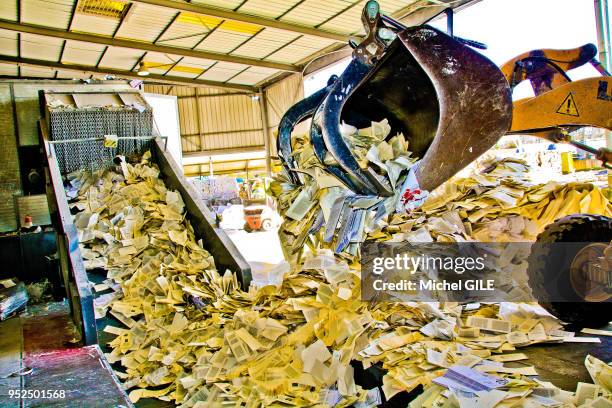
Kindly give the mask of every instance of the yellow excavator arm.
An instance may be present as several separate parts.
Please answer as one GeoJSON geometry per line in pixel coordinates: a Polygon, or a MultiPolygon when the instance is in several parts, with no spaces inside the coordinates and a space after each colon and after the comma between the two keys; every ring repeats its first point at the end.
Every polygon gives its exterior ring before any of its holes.
{"type": "Polygon", "coordinates": [[[534,97],[516,101],[513,105],[513,117],[511,133],[530,133],[534,131],[559,127],[590,126],[608,129],[612,129],[612,77],[595,77],[569,82],[534,97]]]}
{"type": "Polygon", "coordinates": [[[525,80],[530,80],[535,94],[537,95],[572,81],[567,74],[567,71],[577,68],[590,62],[596,63],[596,68],[604,75],[603,68],[595,59],[597,52],[597,48],[592,44],[588,44],[574,49],[561,50],[549,49],[535,50],[524,53],[503,64],[500,68],[512,88],[525,80]]]}
{"type": "Polygon", "coordinates": [[[612,77],[596,59],[597,50],[594,45],[588,44],[578,48],[566,50],[535,50],[522,54],[507,62],[500,68],[512,89],[525,80],[530,81],[535,96],[513,102],[513,119],[509,134],[526,134],[541,137],[554,142],[565,142],[596,155],[607,168],[612,161],[612,152],[608,149],[596,149],[571,139],[570,132],[585,127],[595,127],[612,130],[612,77]],[[587,64],[591,64],[603,76],[572,81],[566,72],[587,64]]]}

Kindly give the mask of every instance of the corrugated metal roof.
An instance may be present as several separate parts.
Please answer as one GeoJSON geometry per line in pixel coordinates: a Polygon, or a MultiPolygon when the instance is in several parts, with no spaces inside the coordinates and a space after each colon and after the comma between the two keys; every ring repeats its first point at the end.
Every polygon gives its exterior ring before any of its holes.
{"type": "Polygon", "coordinates": [[[61,62],[74,64],[95,65],[99,59],[105,47],[104,45],[94,44],[77,41],[67,41],[64,48],[61,62]]]}
{"type": "Polygon", "coordinates": [[[336,15],[338,13],[342,12],[347,8],[357,4],[360,1],[348,0],[306,0],[283,16],[280,20],[293,22],[315,27],[336,15]]]}
{"type": "Polygon", "coordinates": [[[209,80],[224,82],[230,79],[234,76],[238,74],[249,67],[247,65],[225,62],[219,62],[204,72],[199,78],[209,80]]]}
{"type": "MultiPolygon", "coordinates": [[[[364,31],[360,21],[362,10],[365,4],[365,0],[361,0],[341,13],[331,18],[326,22],[317,27],[324,30],[341,32],[347,34],[360,33],[364,31]]],[[[400,0],[379,0],[379,4],[384,13],[389,15],[402,9],[413,3],[400,0]]]]}
{"type": "MultiPolygon", "coordinates": [[[[165,4],[151,5],[141,1],[115,0],[0,0],[0,18],[38,27],[48,27],[57,31],[45,31],[46,36],[23,33],[21,37],[21,53],[18,52],[16,29],[0,30],[0,54],[14,57],[81,65],[119,70],[136,70],[140,61],[154,67],[149,70],[158,75],[253,85],[258,85],[278,75],[281,70],[300,71],[296,64],[338,42],[324,35],[301,34],[298,26],[346,35],[362,31],[360,12],[366,0],[192,0],[189,7],[200,5],[229,11],[247,17],[215,15],[215,10],[204,14],[193,9],[180,10],[185,0],[170,0],[165,4]],[[107,38],[105,45],[62,39],[61,30],[97,35],[107,38]],[[192,50],[203,53],[202,57],[173,55],[167,49],[157,53],[148,49],[150,45],[192,50]],[[130,40],[129,48],[120,48],[111,43],[111,38],[130,40]],[[235,58],[238,63],[214,60],[207,53],[223,54],[225,59],[235,58]],[[289,27],[275,28],[272,20],[289,24],[289,27]],[[280,67],[262,68],[270,63],[286,64],[280,67]],[[254,15],[268,20],[251,20],[254,15]],[[21,3],[21,14],[17,9],[17,3],[21,3]],[[149,44],[142,49],[138,43],[149,44]],[[245,63],[239,58],[252,60],[245,63]]],[[[380,0],[381,10],[389,14],[413,4],[416,0],[380,0]]]]}
{"type": "Polygon", "coordinates": [[[244,0],[192,0],[191,2],[195,4],[201,4],[209,6],[217,7],[223,9],[234,10],[242,4],[244,0]]]}
{"type": "Polygon", "coordinates": [[[18,67],[15,65],[10,64],[0,63],[0,75],[5,76],[17,76],[18,74],[18,67]]]}
{"type": "Polygon", "coordinates": [[[231,31],[222,28],[222,26],[208,35],[195,49],[224,53],[228,53],[252,37],[253,34],[231,31]]]}
{"type": "Polygon", "coordinates": [[[25,58],[29,58],[50,61],[57,61],[60,55],[63,42],[64,41],[60,39],[31,34],[21,34],[20,39],[21,47],[21,56],[25,58]]]}
{"type": "Polygon", "coordinates": [[[288,11],[302,0],[249,0],[242,5],[238,10],[244,13],[273,18],[278,18],[288,11]]]}
{"type": "Polygon", "coordinates": [[[305,36],[301,36],[301,37],[266,58],[266,59],[275,61],[288,62],[303,59],[313,54],[319,50],[323,49],[332,44],[333,44],[333,41],[305,36]]]}
{"type": "Polygon", "coordinates": [[[177,18],[160,37],[157,42],[159,44],[187,48],[194,48],[208,32],[221,22],[221,20],[217,20],[215,25],[210,22],[206,22],[200,25],[194,24],[189,20],[185,19],[177,18]]]}
{"type": "Polygon", "coordinates": [[[356,25],[356,22],[360,22],[362,7],[360,4],[346,10],[331,18],[319,26],[321,29],[340,32],[347,34],[351,34],[363,31],[363,27],[360,23],[356,25]]]}
{"type": "Polygon", "coordinates": [[[234,50],[231,54],[248,56],[258,58],[265,58],[289,42],[299,37],[299,34],[272,28],[264,28],[261,32],[254,36],[234,50]]]}
{"type": "Polygon", "coordinates": [[[209,67],[215,63],[216,61],[212,60],[197,58],[186,57],[181,61],[181,65],[191,66],[196,67],[202,68],[204,69],[209,67]]]}
{"type": "Polygon", "coordinates": [[[72,27],[72,31],[96,34],[100,35],[111,36],[119,24],[118,20],[102,17],[87,15],[76,13],[73,20],[72,27]]]}
{"type": "Polygon", "coordinates": [[[84,79],[90,77],[90,74],[73,71],[64,71],[60,70],[58,71],[57,72],[57,78],[64,79],[84,79]]]}
{"type": "Polygon", "coordinates": [[[254,84],[259,82],[265,79],[269,75],[253,72],[248,71],[250,70],[246,70],[236,75],[226,82],[240,84],[254,84]]]}
{"type": "Polygon", "coordinates": [[[115,68],[115,69],[130,70],[136,65],[143,53],[142,51],[120,48],[110,47],[104,55],[99,64],[100,67],[115,68]]]}
{"type": "Polygon", "coordinates": [[[21,75],[25,77],[53,78],[55,75],[55,70],[49,68],[27,67],[21,67],[21,75]]]}
{"type": "Polygon", "coordinates": [[[124,38],[135,39],[140,41],[153,42],[176,13],[176,11],[167,8],[151,6],[146,4],[132,4],[128,12],[115,36],[119,38],[124,38]]]}
{"type": "Polygon", "coordinates": [[[18,34],[12,31],[4,30],[0,30],[0,49],[4,55],[14,56],[18,56],[18,44],[17,37],[18,39],[18,34]]]}
{"type": "Polygon", "coordinates": [[[17,2],[15,1],[0,1],[0,17],[4,19],[13,20],[17,20],[17,2]]]}
{"type": "MultiPolygon", "coordinates": [[[[41,25],[63,29],[67,28],[71,17],[74,0],[30,0],[21,2],[21,20],[26,23],[41,25]]],[[[4,3],[8,3],[12,0],[3,0],[4,3]]]]}
{"type": "Polygon", "coordinates": [[[163,54],[159,53],[149,52],[142,58],[142,61],[146,66],[149,72],[162,75],[169,71],[176,63],[180,61],[181,57],[180,56],[163,54]]]}
{"type": "Polygon", "coordinates": [[[198,70],[193,70],[193,71],[188,67],[179,66],[174,68],[168,72],[168,75],[176,77],[190,78],[193,79],[203,72],[204,71],[198,70]]]}

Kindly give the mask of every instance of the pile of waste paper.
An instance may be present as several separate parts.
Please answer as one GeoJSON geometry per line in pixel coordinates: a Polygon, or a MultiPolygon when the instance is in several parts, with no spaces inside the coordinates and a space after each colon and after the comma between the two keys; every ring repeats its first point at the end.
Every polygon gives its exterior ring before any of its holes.
{"type": "MultiPolygon", "coordinates": [[[[105,355],[113,365],[132,401],[152,397],[175,402],[180,407],[208,407],[227,406],[264,407],[278,405],[304,406],[371,407],[400,393],[424,389],[411,407],[602,406],[612,394],[612,367],[590,356],[585,363],[595,384],[580,383],[575,394],[534,378],[536,372],[518,348],[544,342],[597,342],[600,338],[575,336],[537,306],[527,304],[389,303],[368,303],[360,300],[360,273],[329,249],[318,249],[293,266],[278,286],[270,285],[249,291],[242,290],[231,271],[217,271],[212,257],[198,242],[189,223],[180,194],[167,189],[147,153],[136,163],[121,162],[119,166],[94,173],[82,172],[70,174],[68,194],[79,234],[80,248],[88,270],[104,269],[108,279],[94,287],[99,294],[95,301],[97,318],[110,313],[118,323],[103,330],[116,336],[109,344],[113,351],[105,355]],[[378,367],[385,373],[380,386],[366,389],[354,381],[359,362],[364,369],[378,367]]],[[[386,221],[381,234],[411,233],[412,229],[391,228],[410,222],[407,218],[400,223],[386,221]]],[[[448,201],[430,212],[443,220],[441,207],[457,211],[448,201]]],[[[364,230],[364,234],[377,234],[373,230],[364,230]]]]}
{"type": "Polygon", "coordinates": [[[600,189],[589,183],[566,183],[552,182],[544,184],[534,184],[529,181],[530,168],[523,161],[507,158],[483,163],[484,170],[474,172],[469,177],[454,179],[444,184],[430,196],[424,205],[410,214],[394,214],[389,223],[383,225],[380,230],[370,234],[369,239],[392,240],[409,240],[412,235],[419,234],[420,239],[457,242],[472,240],[484,242],[500,241],[504,242],[523,241],[532,241],[549,224],[562,217],[573,214],[584,213],[612,216],[612,206],[600,189]]]}
{"type": "MultiPolygon", "coordinates": [[[[477,164],[469,177],[451,179],[432,192],[421,207],[409,213],[396,213],[396,206],[404,176],[401,172],[412,167],[419,159],[411,156],[409,144],[401,133],[389,138],[391,129],[386,120],[379,123],[373,122],[371,128],[359,129],[343,124],[342,133],[363,168],[368,166],[375,167],[394,189],[396,195],[389,197],[363,196],[352,193],[317,161],[307,136],[298,136],[293,139],[293,155],[296,160],[302,184],[294,185],[286,174],[281,173],[269,190],[276,197],[280,213],[286,218],[279,231],[286,259],[297,264],[305,246],[314,251],[321,248],[330,248],[339,256],[351,261],[359,261],[359,245],[366,240],[424,242],[462,242],[469,241],[492,242],[532,241],[545,226],[566,215],[584,213],[612,216],[612,205],[605,197],[600,189],[589,183],[555,183],[537,184],[531,181],[530,168],[523,160],[509,158],[488,160],[477,164]]],[[[333,159],[326,159],[326,164],[332,164],[333,159]]]]}

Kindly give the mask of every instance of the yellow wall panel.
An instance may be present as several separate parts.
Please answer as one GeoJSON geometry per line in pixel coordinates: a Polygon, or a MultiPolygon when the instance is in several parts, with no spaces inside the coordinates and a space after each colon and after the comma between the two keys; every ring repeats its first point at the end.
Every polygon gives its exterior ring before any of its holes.
{"type": "MultiPolygon", "coordinates": [[[[196,101],[196,88],[181,86],[157,85],[145,85],[145,92],[174,95],[178,97],[179,118],[183,152],[187,153],[237,149],[243,147],[264,146],[264,135],[262,130],[261,109],[261,101],[248,94],[210,88],[197,88],[198,97],[196,101]]],[[[268,102],[268,119],[272,153],[274,156],[276,143],[274,133],[283,114],[295,103],[303,98],[303,82],[300,74],[294,74],[274,84],[265,91],[268,102]]]]}

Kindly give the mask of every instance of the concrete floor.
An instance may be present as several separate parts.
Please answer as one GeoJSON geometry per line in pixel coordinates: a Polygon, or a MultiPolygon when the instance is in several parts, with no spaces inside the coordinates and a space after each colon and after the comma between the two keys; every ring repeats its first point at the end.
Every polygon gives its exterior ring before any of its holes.
{"type": "MultiPolygon", "coordinates": [[[[536,368],[540,378],[551,382],[558,387],[568,391],[575,391],[577,382],[583,382],[592,383],[590,376],[584,365],[584,361],[587,355],[592,355],[601,360],[607,363],[612,362],[612,337],[608,336],[600,336],[601,343],[598,344],[592,343],[541,344],[519,349],[530,358],[524,362],[536,368]]],[[[567,327],[566,330],[579,332],[580,328],[574,327],[567,327]]],[[[608,325],[605,329],[612,332],[612,325],[608,325]]],[[[583,335],[589,337],[593,335],[583,335]]]]}
{"type": "Polygon", "coordinates": [[[279,238],[276,230],[270,231],[253,232],[249,233],[243,230],[225,230],[228,235],[242,254],[251,267],[252,278],[255,285],[259,282],[267,282],[268,271],[284,260],[279,238]]]}
{"type": "Polygon", "coordinates": [[[124,393],[97,345],[82,347],[75,336],[77,331],[72,322],[69,305],[63,302],[52,302],[31,307],[24,313],[0,323],[0,407],[7,408],[53,407],[57,408],[86,407],[133,407],[124,393]],[[17,390],[26,394],[21,398],[10,398],[17,390]],[[41,392],[58,391],[54,396],[41,396],[41,392]]]}
{"type": "Polygon", "coordinates": [[[255,262],[271,264],[277,264],[284,260],[279,238],[276,230],[270,231],[253,232],[249,233],[243,230],[225,230],[228,235],[248,262],[255,262]]]}

